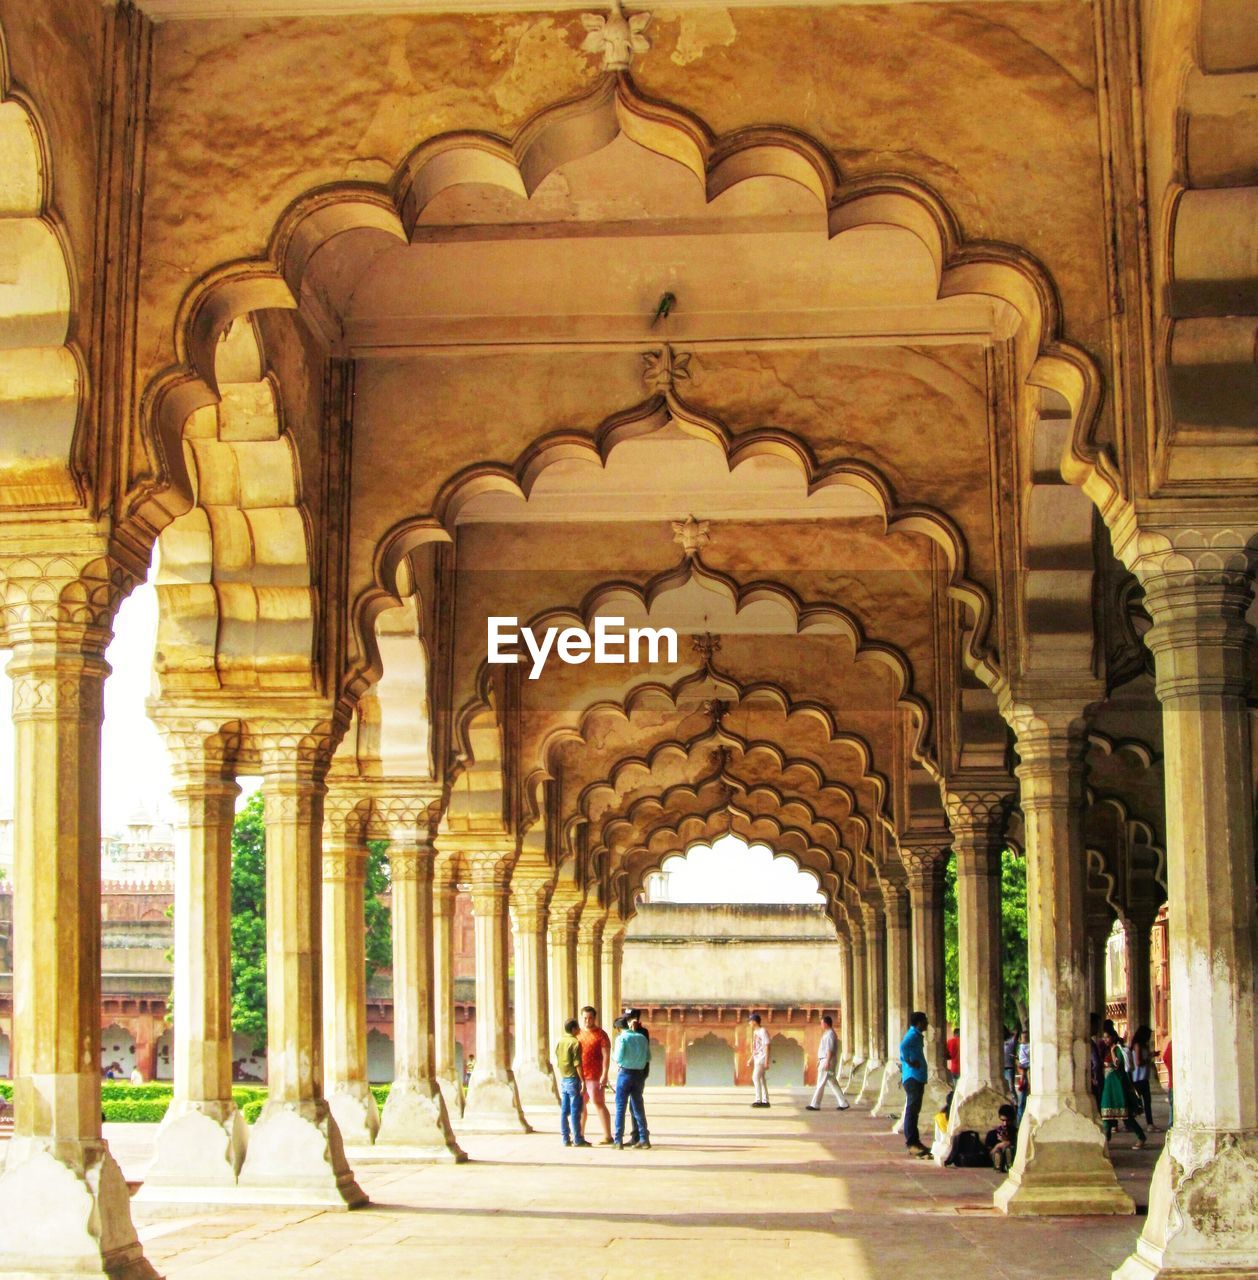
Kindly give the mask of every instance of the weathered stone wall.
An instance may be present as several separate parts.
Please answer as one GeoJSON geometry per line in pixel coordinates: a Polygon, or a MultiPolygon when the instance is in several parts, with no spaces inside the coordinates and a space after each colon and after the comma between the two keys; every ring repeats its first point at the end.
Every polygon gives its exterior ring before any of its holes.
{"type": "Polygon", "coordinates": [[[658,904],[640,906],[626,933],[622,985],[625,1000],[640,1004],[837,1005],[839,1000],[838,951],[833,928],[820,907],[788,905],[784,906],[658,904]]]}

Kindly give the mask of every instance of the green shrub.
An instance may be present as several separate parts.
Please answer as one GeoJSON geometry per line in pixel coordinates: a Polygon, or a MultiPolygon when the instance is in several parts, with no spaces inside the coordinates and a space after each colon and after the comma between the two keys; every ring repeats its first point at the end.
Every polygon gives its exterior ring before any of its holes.
{"type": "Polygon", "coordinates": [[[260,1099],[265,1101],[268,1093],[266,1086],[252,1085],[232,1085],[232,1097],[238,1108],[243,1108],[246,1104],[260,1099]]]}
{"type": "Polygon", "coordinates": [[[241,1109],[244,1117],[248,1124],[255,1124],[266,1104],[266,1099],[264,1098],[257,1098],[246,1103],[241,1109]]]}
{"type": "Polygon", "coordinates": [[[173,1083],[168,1081],[156,1081],[135,1085],[128,1081],[104,1080],[101,1086],[102,1100],[169,1101],[173,1095],[173,1083]]]}
{"type": "Polygon", "coordinates": [[[102,1111],[104,1120],[108,1122],[155,1123],[162,1120],[169,1104],[169,1098],[163,1099],[102,1099],[102,1111]]]}
{"type": "Polygon", "coordinates": [[[384,1109],[391,1087],[389,1083],[370,1086],[370,1090],[374,1097],[380,1110],[384,1109]]]}
{"type": "Polygon", "coordinates": [[[11,1080],[0,1081],[0,1096],[6,1101],[12,1101],[13,1088],[11,1080]]]}

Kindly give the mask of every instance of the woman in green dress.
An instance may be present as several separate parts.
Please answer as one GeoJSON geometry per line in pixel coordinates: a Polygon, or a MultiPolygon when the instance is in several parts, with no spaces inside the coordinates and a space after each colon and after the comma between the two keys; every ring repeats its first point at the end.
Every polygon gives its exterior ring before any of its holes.
{"type": "Polygon", "coordinates": [[[1135,1118],[1131,1102],[1126,1051],[1115,1031],[1107,1028],[1102,1037],[1106,1049],[1104,1063],[1105,1072],[1101,1098],[1101,1117],[1106,1143],[1109,1143],[1115,1123],[1120,1121],[1137,1136],[1136,1149],[1144,1148],[1147,1137],[1135,1118]]]}

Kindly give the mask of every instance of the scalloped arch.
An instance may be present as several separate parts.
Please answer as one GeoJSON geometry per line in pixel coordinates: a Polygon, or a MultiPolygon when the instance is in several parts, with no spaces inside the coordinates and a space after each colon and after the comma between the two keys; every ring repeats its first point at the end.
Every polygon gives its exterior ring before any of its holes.
{"type": "MultiPolygon", "coordinates": [[[[701,182],[707,199],[757,175],[787,178],[811,193],[825,211],[830,237],[856,227],[882,225],[906,229],[928,247],[938,274],[938,296],[987,295],[1006,302],[1019,319],[1012,334],[1024,382],[1061,394],[1071,408],[1071,428],[1060,468],[1101,506],[1121,487],[1116,467],[1092,439],[1101,396],[1100,371],[1085,350],[1063,339],[1057,293],[1045,270],[1027,252],[1001,243],[962,241],[957,221],[936,194],[919,182],[894,174],[845,181],[828,149],[801,132],[783,127],[744,128],[718,138],[694,115],[641,93],[627,73],[604,77],[590,91],[539,111],[511,140],[481,132],[448,133],[423,142],[407,157],[387,187],[349,183],[312,192],[285,211],[262,257],[227,264],[193,284],[175,321],[174,362],[146,388],[141,411],[162,471],[160,482],[139,497],[129,516],[160,529],[191,497],[177,442],[186,416],[218,396],[210,355],[215,335],[246,311],[268,306],[297,307],[309,291],[318,248],[333,236],[360,229],[385,238],[409,237],[423,209],[442,191],[464,182],[492,183],[526,197],[558,166],[602,148],[619,134],[686,167],[701,182]]],[[[966,580],[955,529],[932,513],[910,509],[895,512],[895,521],[938,539],[958,576],[952,590],[972,612],[967,660],[988,684],[997,678],[984,645],[990,615],[985,596],[966,580]]],[[[371,616],[394,592],[395,559],[442,532],[440,521],[394,530],[377,561],[377,587],[359,598],[354,625],[367,663],[374,661],[371,616]]],[[[528,468],[516,476],[477,477],[476,485],[524,485],[528,468]]],[[[829,468],[817,483],[840,479],[829,468]]]]}
{"type": "Polygon", "coordinates": [[[53,207],[52,166],[44,128],[36,108],[13,82],[3,32],[0,27],[0,169],[4,176],[0,198],[0,255],[7,267],[0,285],[0,411],[0,507],[44,508],[80,505],[88,489],[76,440],[87,373],[80,353],[70,336],[75,303],[69,244],[53,207]]]}

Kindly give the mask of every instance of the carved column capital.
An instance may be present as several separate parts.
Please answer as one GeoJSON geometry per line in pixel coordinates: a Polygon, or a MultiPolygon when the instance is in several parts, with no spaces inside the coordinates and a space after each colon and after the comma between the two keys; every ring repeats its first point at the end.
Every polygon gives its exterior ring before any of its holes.
{"type": "Polygon", "coordinates": [[[322,879],[324,883],[360,884],[364,882],[366,873],[367,855],[365,850],[345,846],[337,848],[324,848],[322,855],[322,879]]]}
{"type": "Polygon", "coordinates": [[[860,907],[865,932],[867,939],[876,939],[882,937],[885,931],[885,918],[882,905],[874,900],[862,900],[860,907]]]}
{"type": "Polygon", "coordinates": [[[908,927],[909,893],[907,882],[896,879],[885,878],[880,881],[880,887],[883,899],[885,916],[888,927],[908,927]]]}
{"type": "Polygon", "coordinates": [[[951,839],[934,838],[928,841],[915,841],[910,844],[901,843],[899,848],[900,858],[906,872],[911,893],[916,882],[937,879],[941,880],[951,849],[951,839]]]}
{"type": "Polygon", "coordinates": [[[511,877],[510,892],[510,912],[514,930],[518,933],[537,933],[545,930],[547,922],[547,911],[553,883],[548,875],[530,874],[517,868],[511,877]]]}
{"type": "Polygon", "coordinates": [[[7,548],[0,546],[0,634],[8,646],[18,650],[30,646],[52,646],[73,648],[101,658],[111,638],[113,617],[122,599],[136,585],[136,576],[100,553],[99,540],[89,538],[84,546],[60,548],[29,554],[6,554],[7,548]]]}
{"type": "Polygon", "coordinates": [[[262,774],[269,780],[316,784],[322,786],[339,733],[331,721],[304,717],[284,718],[249,719],[247,736],[260,757],[262,774]]]}
{"type": "Polygon", "coordinates": [[[1010,779],[1006,788],[950,790],[945,792],[944,799],[956,857],[958,874],[983,873],[998,873],[1013,786],[1010,779]]]}
{"type": "Polygon", "coordinates": [[[200,791],[216,786],[230,786],[233,796],[237,789],[234,780],[235,765],[241,742],[240,725],[234,722],[224,724],[215,716],[179,715],[162,714],[159,708],[150,703],[150,713],[161,736],[170,762],[175,794],[200,791]]]}

